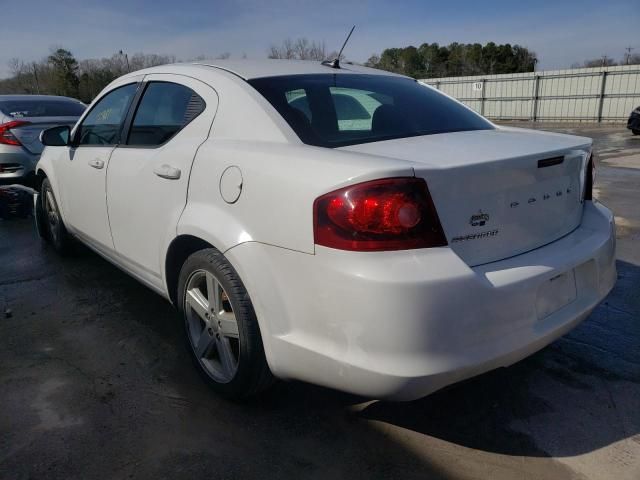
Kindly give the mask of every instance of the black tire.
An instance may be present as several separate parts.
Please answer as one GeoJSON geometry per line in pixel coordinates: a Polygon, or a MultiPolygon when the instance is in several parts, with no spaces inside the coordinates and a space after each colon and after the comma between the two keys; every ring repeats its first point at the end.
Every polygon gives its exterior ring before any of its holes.
{"type": "Polygon", "coordinates": [[[43,198],[40,190],[37,200],[35,204],[34,213],[34,223],[38,234],[43,240],[48,242],[50,237],[48,232],[47,221],[44,211],[43,198]]]}
{"type": "Polygon", "coordinates": [[[640,129],[632,129],[633,136],[634,135],[640,135],[640,129]]]}
{"type": "Polygon", "coordinates": [[[36,207],[36,219],[38,230],[42,238],[47,242],[51,244],[58,253],[65,254],[69,252],[71,245],[71,239],[67,231],[63,221],[49,180],[46,177],[42,182],[38,204],[36,207]]]}
{"type": "MultiPolygon", "coordinates": [[[[189,353],[199,372],[212,389],[228,399],[239,400],[253,396],[265,390],[274,383],[274,378],[270,371],[266,360],[260,332],[254,308],[247,292],[237,273],[226,259],[218,250],[212,248],[199,251],[189,256],[181,268],[177,290],[178,308],[182,315],[186,342],[189,353]],[[215,289],[219,294],[221,308],[220,313],[234,316],[237,327],[237,338],[225,337],[223,329],[219,321],[214,321],[214,313],[206,313],[207,321],[192,307],[194,291],[202,295],[202,301],[211,306],[207,290],[212,277],[217,283],[215,289]],[[220,345],[224,340],[227,351],[232,351],[235,369],[233,373],[225,374],[220,345]],[[197,354],[197,343],[206,344],[208,341],[210,346],[203,349],[207,353],[197,354]],[[202,281],[206,282],[204,288],[198,286],[202,281]]],[[[213,312],[214,308],[207,308],[206,312],[213,312]]]]}

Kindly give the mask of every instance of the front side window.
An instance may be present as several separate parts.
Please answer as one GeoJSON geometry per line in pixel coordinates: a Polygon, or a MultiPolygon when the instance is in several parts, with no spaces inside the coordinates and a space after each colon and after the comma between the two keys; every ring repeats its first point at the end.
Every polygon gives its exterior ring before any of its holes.
{"type": "Polygon", "coordinates": [[[132,100],[135,95],[137,88],[137,84],[133,83],[118,88],[112,91],[105,96],[96,104],[85,118],[79,128],[75,138],[78,145],[115,145],[119,143],[121,128],[132,100]]]}
{"type": "Polygon", "coordinates": [[[127,144],[133,146],[156,146],[164,144],[201,113],[205,107],[205,101],[192,90],[183,85],[167,82],[150,82],[146,88],[136,112],[131,127],[127,144]]]}
{"type": "Polygon", "coordinates": [[[304,143],[325,147],[335,147],[407,137],[462,131],[492,129],[491,123],[453,100],[411,79],[384,75],[340,74],[328,74],[296,75],[253,79],[248,82],[265,97],[278,111],[304,143]]]}

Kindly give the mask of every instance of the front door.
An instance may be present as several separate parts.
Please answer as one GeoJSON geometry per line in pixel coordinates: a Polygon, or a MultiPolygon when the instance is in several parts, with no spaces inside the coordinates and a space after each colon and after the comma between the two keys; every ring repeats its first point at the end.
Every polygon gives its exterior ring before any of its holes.
{"type": "Polygon", "coordinates": [[[138,84],[135,80],[109,92],[98,101],[73,132],[73,142],[57,166],[61,171],[61,195],[65,208],[65,222],[72,232],[101,249],[113,249],[106,204],[106,174],[111,154],[120,140],[120,133],[129,108],[137,90],[138,84]]]}

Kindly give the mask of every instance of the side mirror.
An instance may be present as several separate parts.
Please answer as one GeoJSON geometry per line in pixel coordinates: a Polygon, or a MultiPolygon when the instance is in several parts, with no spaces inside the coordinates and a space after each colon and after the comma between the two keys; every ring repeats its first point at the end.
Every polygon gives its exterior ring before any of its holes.
{"type": "Polygon", "coordinates": [[[66,146],[69,144],[70,134],[70,126],[57,126],[42,131],[40,134],[40,141],[43,145],[48,146],[66,146]]]}

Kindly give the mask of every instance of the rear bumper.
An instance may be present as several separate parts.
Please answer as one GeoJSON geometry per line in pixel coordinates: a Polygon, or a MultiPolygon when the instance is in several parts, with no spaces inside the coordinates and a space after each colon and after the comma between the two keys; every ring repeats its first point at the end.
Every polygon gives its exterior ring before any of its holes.
{"type": "Polygon", "coordinates": [[[510,365],[544,347],[582,321],[608,293],[616,282],[614,217],[603,205],[586,202],[582,223],[575,231],[551,244],[505,260],[470,268],[448,248],[378,253],[353,253],[318,247],[314,256],[252,242],[239,245],[226,253],[245,281],[259,318],[269,364],[276,375],[285,378],[299,379],[370,397],[408,400],[422,397],[447,385],[498,367],[510,365]],[[575,287],[573,298],[565,301],[548,286],[556,278],[568,278],[575,287]]]}
{"type": "Polygon", "coordinates": [[[21,183],[33,175],[35,170],[36,165],[40,156],[29,153],[22,146],[0,145],[0,185],[16,183],[21,183]]]}

